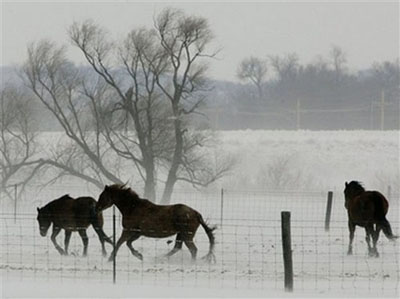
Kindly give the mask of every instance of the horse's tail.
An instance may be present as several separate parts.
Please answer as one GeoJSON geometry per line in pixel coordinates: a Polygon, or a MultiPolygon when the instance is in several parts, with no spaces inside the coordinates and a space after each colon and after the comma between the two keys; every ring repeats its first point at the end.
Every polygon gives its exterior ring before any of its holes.
{"type": "Polygon", "coordinates": [[[110,237],[107,236],[103,230],[104,219],[103,218],[102,212],[96,212],[95,207],[95,205],[91,207],[90,212],[90,222],[95,230],[99,237],[105,241],[111,244],[113,244],[113,243],[110,237]]]}
{"type": "Polygon", "coordinates": [[[198,219],[200,223],[204,229],[209,239],[210,244],[209,249],[209,251],[207,255],[202,258],[206,259],[206,260],[211,263],[215,263],[216,259],[215,258],[214,252],[215,242],[215,237],[213,232],[216,228],[216,226],[210,227],[207,224],[203,219],[201,215],[202,214],[198,214],[198,219]]]}
{"type": "Polygon", "coordinates": [[[392,231],[391,226],[389,222],[385,217],[384,219],[380,221],[380,225],[382,228],[382,230],[385,235],[389,240],[393,240],[398,238],[398,236],[395,236],[392,231]]]}
{"type": "Polygon", "coordinates": [[[398,238],[398,236],[395,236],[392,231],[391,226],[389,222],[386,218],[387,208],[388,210],[388,204],[386,199],[382,194],[378,192],[374,192],[374,196],[373,197],[375,205],[375,216],[377,219],[377,224],[381,227],[383,232],[388,239],[391,240],[398,238]]]}

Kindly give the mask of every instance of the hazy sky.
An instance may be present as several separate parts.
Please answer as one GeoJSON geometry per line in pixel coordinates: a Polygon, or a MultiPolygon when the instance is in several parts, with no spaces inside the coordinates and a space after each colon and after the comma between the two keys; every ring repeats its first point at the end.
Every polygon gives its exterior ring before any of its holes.
{"type": "MultiPolygon", "coordinates": [[[[236,67],[242,58],[252,55],[264,58],[271,54],[298,53],[301,63],[312,62],[318,54],[327,57],[332,45],[337,45],[344,49],[347,55],[350,69],[365,68],[371,65],[373,61],[393,60],[399,57],[399,1],[354,2],[300,1],[280,2],[276,1],[252,2],[168,2],[94,1],[42,2],[26,1],[22,2],[2,0],[2,34],[1,38],[2,50],[2,65],[17,64],[26,58],[26,46],[29,42],[47,38],[63,43],[68,44],[67,29],[73,22],[90,18],[107,28],[114,38],[121,38],[132,29],[138,26],[152,26],[154,15],[166,6],[181,8],[188,13],[202,16],[207,18],[215,35],[214,47],[222,48],[217,60],[211,62],[210,75],[216,79],[235,80],[236,67]]],[[[79,52],[70,48],[69,57],[78,62],[83,61],[79,52]]]]}

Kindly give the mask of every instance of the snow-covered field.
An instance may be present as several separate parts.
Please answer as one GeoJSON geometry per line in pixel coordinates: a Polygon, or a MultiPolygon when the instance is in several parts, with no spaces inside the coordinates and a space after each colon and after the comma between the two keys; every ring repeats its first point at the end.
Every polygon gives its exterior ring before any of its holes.
{"type": "MultiPolygon", "coordinates": [[[[193,264],[186,248],[168,260],[162,257],[174,245],[166,243],[169,239],[140,238],[132,245],[145,256],[142,262],[133,257],[126,246],[122,246],[117,257],[117,285],[112,285],[112,264],[101,256],[100,244],[92,228],[88,230],[90,240],[88,257],[81,257],[82,245],[78,234],[72,236],[69,256],[60,256],[49,239],[39,235],[36,219],[36,207],[68,192],[73,196],[85,195],[98,196],[98,192],[74,181],[51,186],[41,190],[32,186],[18,206],[17,220],[13,218],[13,205],[2,204],[1,251],[2,296],[5,297],[242,297],[399,297],[400,265],[399,241],[390,243],[382,234],[378,246],[380,258],[368,258],[364,230],[357,228],[353,256],[346,256],[348,241],[347,216],[343,204],[344,181],[361,180],[367,189],[378,189],[390,198],[388,218],[396,234],[400,234],[399,209],[399,132],[353,131],[312,132],[308,131],[234,131],[219,133],[220,142],[216,146],[214,154],[228,154],[236,157],[237,163],[232,172],[214,187],[204,191],[178,190],[173,195],[174,202],[182,202],[194,207],[212,224],[218,225],[216,232],[216,264],[210,265],[199,259],[193,264]],[[284,292],[280,216],[282,210],[291,211],[291,225],[294,272],[294,291],[291,296],[284,292]],[[324,230],[326,199],[328,190],[335,192],[329,233],[324,230]],[[219,188],[224,188],[223,200],[219,188]]],[[[200,257],[208,252],[208,239],[200,227],[195,238],[200,257]]],[[[105,232],[111,236],[111,208],[105,214],[105,232]]],[[[63,233],[58,236],[58,243],[63,245],[63,233]]]]}

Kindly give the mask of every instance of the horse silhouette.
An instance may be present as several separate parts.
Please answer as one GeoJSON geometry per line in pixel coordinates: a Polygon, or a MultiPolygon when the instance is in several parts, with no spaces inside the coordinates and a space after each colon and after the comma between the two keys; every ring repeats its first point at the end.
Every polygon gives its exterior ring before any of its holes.
{"type": "Polygon", "coordinates": [[[187,246],[194,261],[196,258],[197,252],[197,248],[193,241],[196,231],[200,225],[203,227],[209,239],[210,244],[208,253],[204,258],[210,262],[215,262],[214,248],[215,240],[213,232],[216,227],[210,228],[204,221],[201,214],[195,210],[183,204],[167,205],[157,205],[145,199],[141,199],[136,192],[124,185],[114,184],[116,185],[106,186],[104,190],[100,195],[95,210],[99,212],[110,207],[115,204],[122,214],[122,221],[123,231],[109,259],[110,261],[114,259],[120,246],[125,242],[133,255],[141,260],[143,259],[142,254],[135,250],[132,246],[132,242],[136,240],[141,236],[156,238],[165,238],[176,234],[176,239],[174,247],[166,256],[171,256],[180,250],[183,242],[187,246]]]}
{"type": "Polygon", "coordinates": [[[366,232],[366,241],[368,248],[368,252],[370,256],[379,256],[376,246],[381,229],[389,240],[393,240],[397,238],[393,233],[389,222],[386,218],[389,206],[387,199],[378,191],[366,191],[359,181],[352,181],[349,183],[345,182],[345,188],[344,192],[345,198],[345,207],[348,213],[349,240],[348,253],[350,256],[352,253],[352,246],[356,225],[364,227],[366,232]],[[371,247],[370,240],[372,236],[372,245],[371,247]]]}
{"type": "Polygon", "coordinates": [[[103,226],[103,217],[101,212],[97,213],[95,212],[96,200],[90,197],[80,197],[75,199],[67,195],[61,197],[50,202],[41,208],[37,208],[38,215],[37,218],[41,236],[45,237],[49,228],[53,223],[51,239],[55,247],[60,254],[67,255],[70,238],[73,231],[77,231],[81,237],[84,245],[83,254],[85,256],[87,255],[88,237],[85,230],[91,225],[92,225],[99,237],[101,243],[103,256],[107,254],[104,243],[105,242],[112,244],[112,241],[107,237],[102,228],[103,226]],[[64,250],[56,243],[56,238],[62,228],[65,230],[64,250]]]}

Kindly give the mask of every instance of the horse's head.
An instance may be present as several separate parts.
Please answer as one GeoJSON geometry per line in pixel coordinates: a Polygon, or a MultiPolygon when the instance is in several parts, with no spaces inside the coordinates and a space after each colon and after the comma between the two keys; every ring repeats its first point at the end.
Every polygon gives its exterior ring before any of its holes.
{"type": "Polygon", "coordinates": [[[346,182],[345,183],[344,195],[345,199],[345,207],[348,208],[348,205],[351,200],[365,191],[364,187],[362,186],[360,182],[356,181],[351,181],[350,183],[346,182]]]}
{"type": "Polygon", "coordinates": [[[100,195],[97,203],[95,208],[96,212],[100,212],[112,206],[113,204],[113,194],[112,189],[108,186],[106,185],[103,191],[100,195]]]}
{"type": "Polygon", "coordinates": [[[51,218],[45,208],[39,209],[41,208],[37,208],[38,214],[37,219],[39,224],[39,228],[41,236],[46,236],[48,230],[51,224],[51,218]]]}

